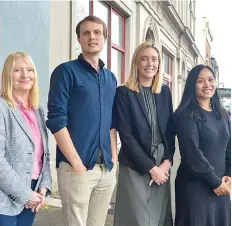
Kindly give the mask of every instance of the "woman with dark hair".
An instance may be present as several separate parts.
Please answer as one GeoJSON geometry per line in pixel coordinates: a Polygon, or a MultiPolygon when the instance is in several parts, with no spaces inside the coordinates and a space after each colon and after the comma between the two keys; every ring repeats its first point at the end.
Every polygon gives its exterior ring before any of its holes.
{"type": "Polygon", "coordinates": [[[176,193],[176,213],[175,226],[230,226],[231,222],[230,218],[231,214],[230,205],[231,161],[230,155],[231,149],[230,120],[224,108],[221,106],[216,88],[214,73],[211,68],[205,65],[196,65],[190,72],[187,78],[186,84],[181,102],[174,115],[174,119],[175,127],[179,143],[179,147],[181,156],[181,162],[177,174],[175,183],[176,193]]]}

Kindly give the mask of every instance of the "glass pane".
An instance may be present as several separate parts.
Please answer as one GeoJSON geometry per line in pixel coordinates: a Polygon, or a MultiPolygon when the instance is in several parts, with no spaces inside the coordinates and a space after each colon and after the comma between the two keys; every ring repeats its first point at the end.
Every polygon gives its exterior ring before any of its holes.
{"type": "Polygon", "coordinates": [[[119,85],[120,84],[121,84],[122,68],[122,63],[123,57],[122,53],[117,50],[113,48],[112,47],[112,51],[111,54],[112,52],[111,65],[111,71],[113,72],[117,79],[119,85]]]}
{"type": "Polygon", "coordinates": [[[106,41],[104,45],[104,47],[100,54],[100,59],[103,60],[104,64],[105,62],[105,67],[108,68],[108,50],[107,45],[108,47],[108,41],[106,41]]]}
{"type": "Polygon", "coordinates": [[[123,28],[123,19],[118,15],[114,13],[112,13],[112,41],[113,43],[122,47],[123,47],[123,37],[124,33],[123,28]]]}
{"type": "Polygon", "coordinates": [[[155,40],[153,30],[152,32],[151,28],[148,28],[147,32],[146,33],[146,41],[148,41],[154,43],[155,43],[155,40]]]}
{"type": "MultiPolygon", "coordinates": [[[[94,9],[93,11],[94,15],[98,17],[103,20],[106,24],[107,28],[109,28],[109,7],[105,5],[105,4],[98,1],[94,1],[94,9]]],[[[101,52],[100,57],[104,62],[106,67],[108,68],[108,51],[107,45],[108,47],[108,39],[107,39],[103,49],[101,52]]]]}
{"type": "Polygon", "coordinates": [[[106,24],[108,28],[109,16],[109,7],[103,3],[98,1],[94,1],[94,7],[93,11],[94,15],[98,17],[104,21],[106,24]]]}
{"type": "Polygon", "coordinates": [[[169,58],[168,53],[167,55],[164,51],[163,54],[163,60],[164,72],[168,74],[169,74],[169,58]]]}
{"type": "MultiPolygon", "coordinates": [[[[75,15],[76,21],[75,20],[76,24],[76,25],[83,19],[87,16],[89,15],[89,1],[83,0],[76,0],[76,9],[75,7],[76,11],[75,15]]],[[[78,56],[81,52],[81,48],[78,41],[76,40],[75,48],[76,56],[78,56]]]]}

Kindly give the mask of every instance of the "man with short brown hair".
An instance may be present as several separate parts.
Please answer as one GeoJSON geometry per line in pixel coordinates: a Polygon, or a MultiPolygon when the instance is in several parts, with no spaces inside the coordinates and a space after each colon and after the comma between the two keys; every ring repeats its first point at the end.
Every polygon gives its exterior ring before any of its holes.
{"type": "Polygon", "coordinates": [[[102,60],[99,59],[99,55],[103,47],[107,37],[107,31],[105,23],[100,19],[94,16],[88,16],[76,26],[77,37],[82,49],[82,54],[79,55],[78,59],[61,64],[52,72],[50,87],[48,105],[48,115],[47,126],[54,135],[57,142],[57,162],[58,187],[62,202],[62,207],[65,226],[104,226],[110,201],[116,182],[116,165],[117,161],[116,132],[114,123],[112,119],[112,109],[116,87],[116,79],[112,72],[106,69],[102,60]]]}
{"type": "Polygon", "coordinates": [[[106,41],[108,35],[107,32],[107,28],[105,23],[99,18],[95,16],[91,15],[84,18],[84,19],[77,24],[76,29],[76,33],[78,38],[80,38],[80,28],[83,23],[86,22],[86,21],[95,23],[100,24],[103,26],[103,35],[106,41]]]}

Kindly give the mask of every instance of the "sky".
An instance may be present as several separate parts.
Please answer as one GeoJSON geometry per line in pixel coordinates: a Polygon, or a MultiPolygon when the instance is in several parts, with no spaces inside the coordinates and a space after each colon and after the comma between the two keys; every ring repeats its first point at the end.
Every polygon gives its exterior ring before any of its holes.
{"type": "Polygon", "coordinates": [[[199,17],[206,16],[209,22],[209,25],[211,29],[213,37],[212,48],[212,54],[215,58],[219,66],[219,73],[220,78],[219,81],[224,83],[225,88],[232,88],[232,56],[231,58],[232,52],[232,0],[196,0],[196,16],[199,17]]]}

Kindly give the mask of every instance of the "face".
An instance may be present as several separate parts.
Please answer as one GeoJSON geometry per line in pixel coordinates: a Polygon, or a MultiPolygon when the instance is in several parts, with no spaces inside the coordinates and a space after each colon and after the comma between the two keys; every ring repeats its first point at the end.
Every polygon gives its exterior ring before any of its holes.
{"type": "Polygon", "coordinates": [[[158,52],[153,48],[147,48],[142,51],[140,59],[138,65],[139,78],[142,79],[153,79],[153,77],[157,74],[159,67],[159,60],[158,56],[159,56],[158,52]]]}
{"type": "Polygon", "coordinates": [[[30,91],[34,85],[35,77],[34,70],[32,66],[26,60],[22,58],[17,58],[13,67],[11,77],[12,75],[12,81],[13,91],[17,93],[30,91]]]}
{"type": "Polygon", "coordinates": [[[99,54],[101,50],[102,50],[104,46],[105,40],[103,33],[103,26],[104,25],[89,21],[85,21],[87,22],[82,23],[80,27],[80,38],[78,38],[78,40],[81,46],[82,50],[83,53],[92,54],[99,54]]]}
{"type": "Polygon", "coordinates": [[[196,98],[199,99],[209,99],[214,95],[216,88],[215,78],[214,77],[210,70],[206,68],[201,71],[197,79],[196,86],[196,98]]]}

